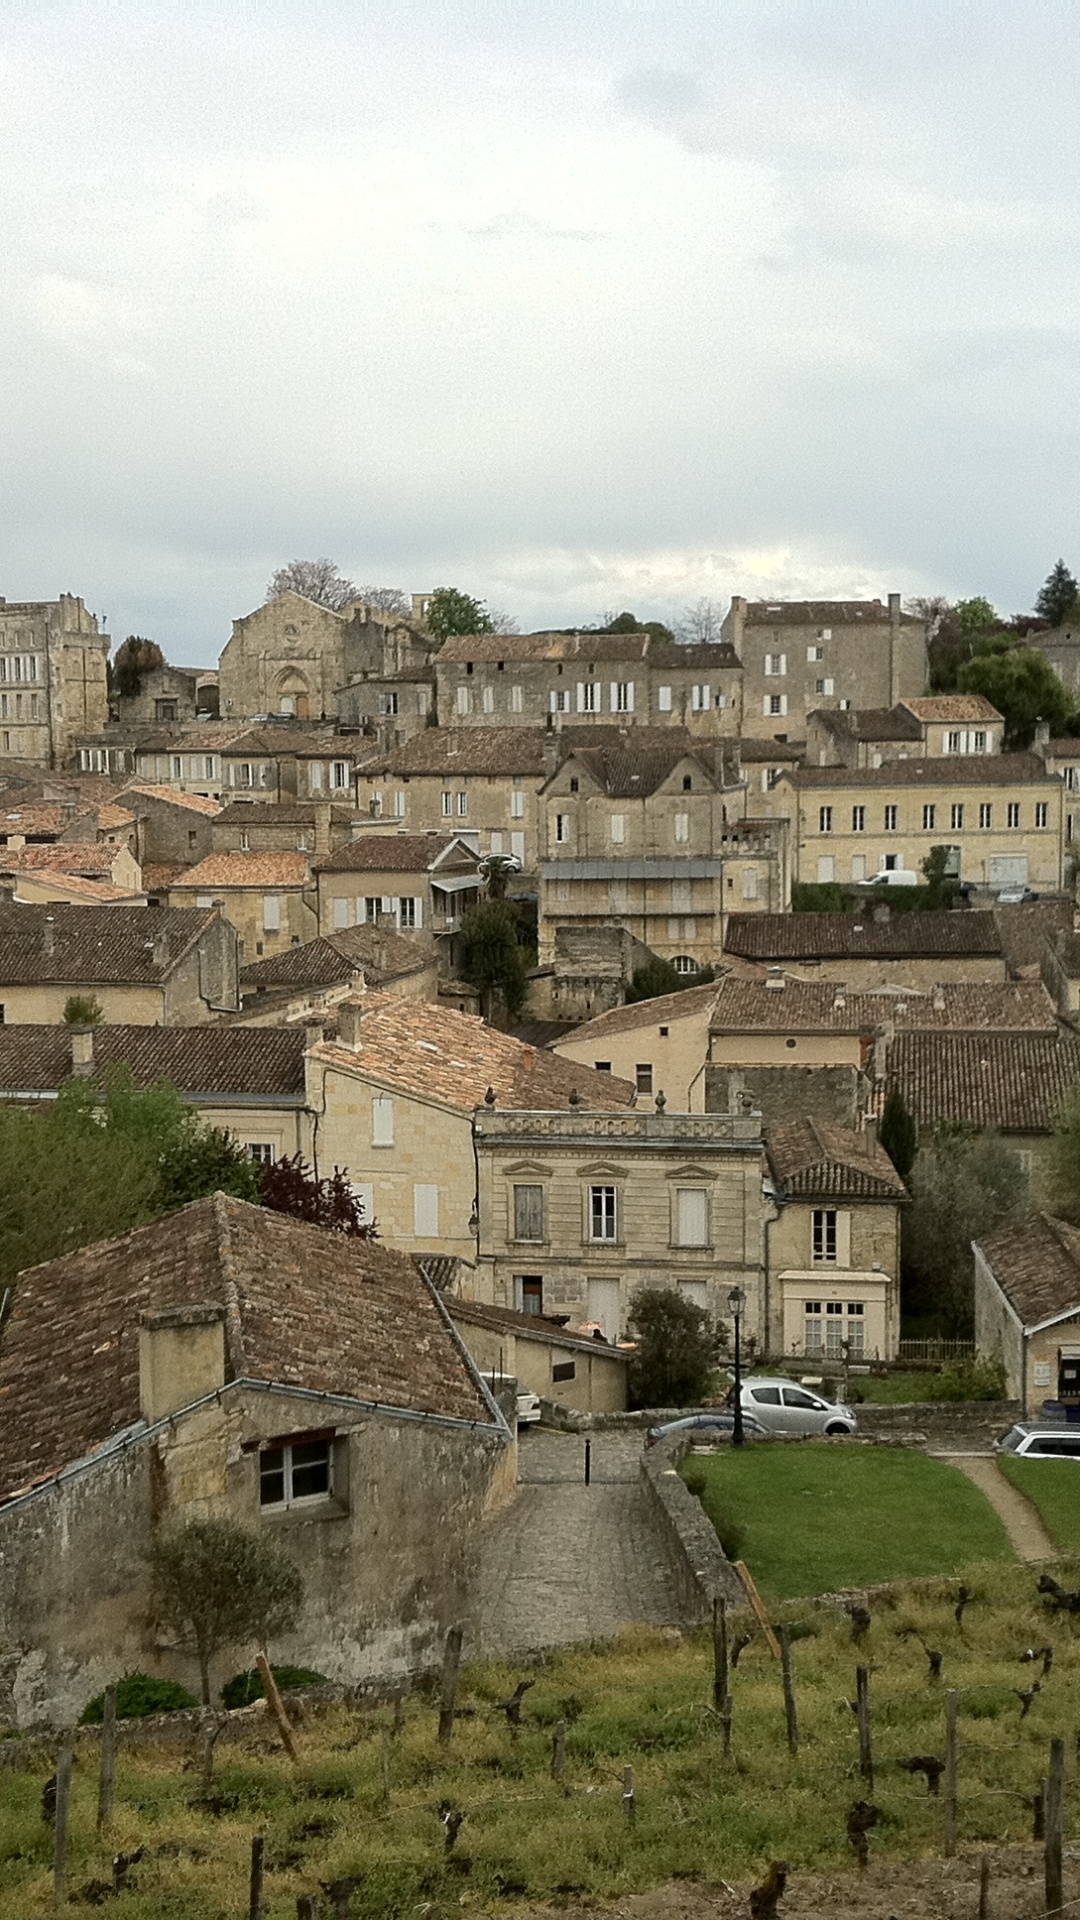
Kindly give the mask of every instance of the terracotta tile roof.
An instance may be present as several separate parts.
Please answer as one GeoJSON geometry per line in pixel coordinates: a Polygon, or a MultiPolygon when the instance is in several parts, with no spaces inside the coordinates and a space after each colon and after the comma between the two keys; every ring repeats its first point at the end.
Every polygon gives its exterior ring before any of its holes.
{"type": "Polygon", "coordinates": [[[98,831],[116,831],[135,826],[135,817],[129,808],[109,803],[95,809],[98,831]]]}
{"type": "Polygon", "coordinates": [[[742,957],[772,962],[801,961],[824,958],[953,957],[960,955],[1001,956],[1002,946],[994,915],[988,912],[900,912],[886,921],[873,920],[869,906],[863,916],[826,912],[774,914],[739,913],[730,915],[724,941],[725,950],[742,957]]]}
{"type": "MultiPolygon", "coordinates": [[[[209,1025],[171,1028],[109,1024],[93,1030],[94,1073],[119,1065],[128,1066],[138,1085],[150,1085],[165,1078],[183,1094],[264,1098],[280,1094],[303,1100],[306,1034],[303,1028],[250,1028],[209,1025]]],[[[0,1025],[0,1093],[6,1096],[22,1091],[39,1093],[55,1090],[72,1077],[72,1030],[64,1025],[0,1025]]]]}
{"type": "Polygon", "coordinates": [[[14,806],[7,810],[0,809],[0,836],[6,837],[10,835],[56,836],[67,822],[63,807],[58,804],[53,805],[39,804],[38,805],[14,806]]]}
{"type": "Polygon", "coordinates": [[[922,738],[922,726],[913,712],[909,711],[906,704],[883,709],[865,709],[857,712],[832,709],[817,709],[811,717],[828,732],[856,739],[885,742],[898,741],[919,742],[922,738]]]}
{"type": "Polygon", "coordinates": [[[286,851],[248,852],[215,852],[184,872],[175,886],[199,891],[233,888],[302,888],[310,882],[310,863],[306,853],[286,851]]]}
{"type": "Polygon", "coordinates": [[[123,793],[137,799],[142,797],[176,806],[183,810],[198,813],[207,817],[217,817],[223,810],[218,802],[208,797],[184,791],[174,787],[146,782],[132,782],[123,789],[123,793]]]}
{"type": "Polygon", "coordinates": [[[806,741],[787,741],[741,738],[735,743],[740,760],[748,764],[771,764],[800,763],[805,753],[806,741]]]}
{"type": "Polygon", "coordinates": [[[1071,934],[1073,930],[1073,909],[1069,902],[1044,901],[1027,905],[1004,906],[994,905],[992,913],[1011,974],[1037,977],[1046,943],[1053,943],[1059,934],[1071,934]]]}
{"type": "Polygon", "coordinates": [[[422,1413],[492,1424],[486,1404],[431,1294],[409,1258],[379,1244],[352,1240],[217,1194],[128,1234],[27,1271],[20,1282],[0,1353],[0,1493],[9,1494],[76,1461],[139,1421],[139,1315],[149,1309],[209,1303],[226,1311],[226,1380],[249,1378],[369,1400],[422,1413]]]}
{"type": "Polygon", "coordinates": [[[19,871],[13,891],[13,898],[21,902],[25,899],[24,888],[35,883],[63,894],[64,898],[100,904],[141,901],[145,898],[143,889],[119,887],[108,881],[89,878],[85,875],[45,869],[26,868],[19,871]]]}
{"type": "Polygon", "coordinates": [[[1046,751],[1050,756],[1057,758],[1080,759],[1080,738],[1069,737],[1049,740],[1046,751]]]}
{"type": "Polygon", "coordinates": [[[401,977],[425,969],[431,962],[416,943],[390,929],[361,926],[324,935],[245,966],[239,975],[242,988],[256,992],[285,986],[295,990],[326,988],[349,982],[358,967],[374,982],[401,977]]]}
{"type": "MultiPolygon", "coordinates": [[[[367,832],[320,857],[313,863],[315,872],[337,872],[360,871],[385,872],[428,871],[441,856],[454,846],[458,836],[435,833],[422,834],[367,832]]],[[[466,866],[478,862],[478,857],[466,843],[459,842],[451,865],[466,866]]]]}
{"type": "Polygon", "coordinates": [[[1002,723],[1003,716],[985,697],[977,694],[949,694],[905,699],[900,703],[923,723],[1002,723]]]}
{"type": "MultiPolygon", "coordinates": [[[[879,598],[862,601],[822,601],[749,602],[745,610],[745,620],[747,625],[851,625],[875,623],[889,623],[889,609],[879,598]]],[[[900,619],[902,625],[921,625],[925,623],[901,612],[900,619]]]]}
{"type": "Polygon", "coordinates": [[[597,1041],[613,1034],[638,1030],[707,1014],[717,993],[716,982],[631,1003],[611,1010],[573,1028],[565,1035],[566,1039],[597,1041]]]}
{"type": "Polygon", "coordinates": [[[633,1104],[636,1090],[624,1081],[526,1045],[470,1016],[439,1004],[404,1000],[384,993],[371,993],[354,1003],[360,1009],[360,1039],[357,1051],[327,1040],[314,1050],[316,1060],[373,1078],[381,1084],[467,1112],[483,1106],[488,1087],[493,1087],[499,1108],[515,1110],[565,1109],[575,1091],[584,1107],[604,1112],[633,1104]]]}
{"type": "MultiPolygon", "coordinates": [[[[235,800],[217,810],[216,825],[222,828],[236,828],[247,829],[313,826],[317,820],[319,803],[311,802],[272,803],[258,800],[247,802],[235,800]]],[[[347,828],[353,818],[353,809],[327,803],[320,803],[329,806],[329,815],[332,826],[347,828]]]]}
{"type": "Polygon", "coordinates": [[[1051,1132],[1064,1098],[1080,1078],[1080,1036],[1062,1031],[1054,1035],[1031,1033],[899,1033],[889,1049],[888,1070],[889,1085],[898,1087],[919,1128],[930,1128],[940,1121],[952,1121],[1009,1132],[1051,1132]]]}
{"type": "Polygon", "coordinates": [[[1029,785],[1037,781],[1059,783],[1056,776],[1048,773],[1042,759],[1031,753],[956,755],[891,760],[876,768],[803,767],[788,776],[799,790],[828,787],[878,787],[931,785],[964,786],[979,789],[992,785],[1029,785]]]}
{"type": "Polygon", "coordinates": [[[382,773],[409,775],[468,773],[530,777],[540,777],[545,768],[545,741],[552,737],[542,728],[455,727],[451,728],[427,728],[388,754],[381,755],[364,767],[365,774],[382,773]]]}
{"type": "Polygon", "coordinates": [[[438,663],[561,661],[612,661],[645,660],[649,635],[645,633],[618,634],[569,634],[557,632],[539,632],[523,635],[490,635],[450,636],[434,658],[438,663]]]}
{"type": "MultiPolygon", "coordinates": [[[[466,1325],[474,1325],[497,1332],[508,1332],[596,1353],[601,1344],[587,1334],[575,1331],[543,1315],[522,1313],[514,1310],[448,1296],[445,1302],[452,1318],[466,1325]]],[[[622,1362],[629,1363],[630,1351],[605,1344],[601,1350],[622,1362]]],[[[480,1371],[485,1375],[491,1370],[481,1367],[480,1371]]]]}
{"type": "Polygon", "coordinates": [[[765,1146],[772,1171],[786,1198],[814,1199],[818,1198],[898,1201],[906,1198],[905,1186],[878,1142],[853,1131],[808,1116],[770,1130],[765,1146]]]}
{"type": "Polygon", "coordinates": [[[70,842],[38,844],[19,848],[0,847],[0,871],[11,873],[29,869],[40,871],[70,872],[91,875],[110,875],[119,849],[104,842],[70,842]]]}
{"type": "Polygon", "coordinates": [[[186,862],[174,863],[144,863],[142,870],[143,889],[148,893],[160,894],[176,883],[187,870],[186,862]]]}
{"type": "Polygon", "coordinates": [[[163,980],[219,915],[217,909],[152,909],[119,905],[105,907],[55,904],[0,906],[0,986],[58,983],[86,989],[100,985],[155,984],[163,980]],[[46,950],[51,921],[51,952],[46,950]]]}
{"type": "Polygon", "coordinates": [[[889,1022],[899,1030],[1021,1030],[1057,1032],[1057,1019],[1048,995],[1039,983],[949,983],[923,990],[890,987],[871,991],[850,989],[833,982],[800,980],[783,975],[778,986],[760,980],[725,979],[712,988],[714,999],[709,1026],[712,1033],[825,1032],[870,1035],[881,1025],[889,1022]]]}
{"type": "Polygon", "coordinates": [[[1080,1230],[1042,1211],[1018,1224],[998,1229],[978,1241],[997,1282],[1026,1329],[1030,1329],[1053,1317],[1080,1308],[1080,1230]]]}

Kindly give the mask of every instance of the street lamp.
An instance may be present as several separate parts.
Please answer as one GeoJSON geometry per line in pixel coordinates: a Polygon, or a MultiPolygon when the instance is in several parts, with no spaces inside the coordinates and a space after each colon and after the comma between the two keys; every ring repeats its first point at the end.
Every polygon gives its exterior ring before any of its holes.
{"type": "Polygon", "coordinates": [[[728,1304],[734,1320],[734,1400],[732,1445],[741,1448],[745,1440],[741,1399],[741,1354],[740,1339],[741,1317],[746,1304],[747,1296],[744,1290],[736,1286],[729,1291],[728,1304]]]}

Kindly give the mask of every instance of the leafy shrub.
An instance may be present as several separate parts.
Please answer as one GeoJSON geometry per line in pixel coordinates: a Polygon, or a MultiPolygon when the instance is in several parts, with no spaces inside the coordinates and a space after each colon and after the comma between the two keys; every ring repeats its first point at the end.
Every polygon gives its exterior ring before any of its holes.
{"type": "MultiPolygon", "coordinates": [[[[119,1719],[141,1717],[192,1708],[198,1703],[184,1687],[170,1681],[135,1672],[124,1676],[117,1684],[116,1714],[119,1719]]],[[[102,1723],[104,1710],[104,1693],[100,1693],[88,1702],[80,1717],[80,1724],[87,1725],[102,1723]]]]}
{"type": "Polygon", "coordinates": [[[989,1358],[975,1356],[958,1361],[934,1377],[929,1387],[929,1396],[932,1401],[951,1402],[1000,1400],[1006,1398],[1006,1379],[1003,1361],[999,1357],[989,1358]]]}
{"type": "MultiPolygon", "coordinates": [[[[258,1668],[235,1674],[221,1689],[222,1704],[228,1710],[248,1705],[264,1696],[263,1682],[258,1668]]],[[[280,1692],[327,1683],[326,1677],[311,1670],[286,1665],[270,1667],[280,1692]]]]}
{"type": "Polygon", "coordinates": [[[681,1477],[689,1492],[701,1501],[715,1530],[723,1552],[729,1560],[734,1561],[742,1558],[745,1544],[745,1530],[741,1523],[728,1514],[707,1504],[706,1500],[709,1484],[708,1470],[704,1462],[691,1461],[682,1466],[681,1477]]]}

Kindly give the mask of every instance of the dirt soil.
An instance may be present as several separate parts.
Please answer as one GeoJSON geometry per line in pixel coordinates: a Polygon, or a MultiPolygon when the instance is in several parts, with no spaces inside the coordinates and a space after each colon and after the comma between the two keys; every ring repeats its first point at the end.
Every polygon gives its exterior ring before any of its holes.
{"type": "MultiPolygon", "coordinates": [[[[778,1910],[778,1920],[978,1920],[980,1859],[985,1851],[991,1862],[988,1920],[1042,1920],[1044,1913],[1042,1848],[981,1849],[950,1860],[872,1862],[865,1874],[825,1875],[798,1872],[790,1876],[778,1910]]],[[[749,1920],[750,1885],[681,1882],[613,1901],[515,1909],[515,1920],[613,1920],[749,1920]]],[[[1080,1914],[1080,1866],[1066,1848],[1064,1889],[1067,1920],[1080,1914]]]]}
{"type": "Polygon", "coordinates": [[[1012,1546],[1021,1559],[1031,1562],[1051,1560],[1060,1556],[1049,1536],[1033,1503],[1000,1472],[996,1457],[963,1456],[950,1459],[949,1463],[965,1474],[982,1491],[1001,1518],[1012,1546]]]}

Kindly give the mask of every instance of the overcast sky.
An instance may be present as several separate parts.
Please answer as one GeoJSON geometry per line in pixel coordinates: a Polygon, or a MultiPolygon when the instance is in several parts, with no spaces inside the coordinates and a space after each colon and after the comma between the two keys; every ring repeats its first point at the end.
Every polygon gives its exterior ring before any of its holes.
{"type": "Polygon", "coordinates": [[[592,620],[608,608],[668,616],[700,597],[985,591],[1004,612],[1026,609],[1059,552],[1079,571],[1080,144],[1075,135],[1080,10],[1073,0],[479,0],[3,0],[1,18],[0,591],[12,600],[81,593],[115,636],[149,634],[177,661],[209,663],[285,559],[328,554],[356,581],[419,590],[450,583],[487,598],[529,627],[592,620]]]}

